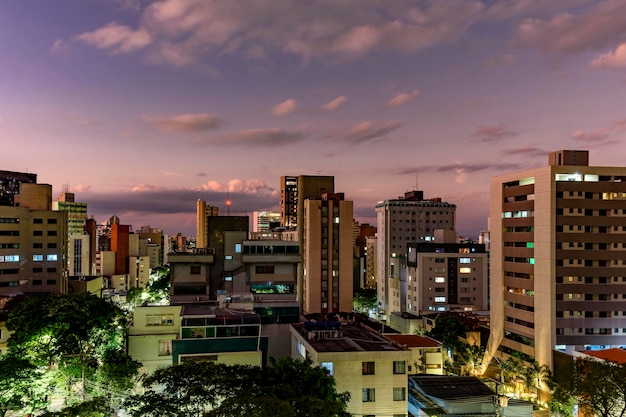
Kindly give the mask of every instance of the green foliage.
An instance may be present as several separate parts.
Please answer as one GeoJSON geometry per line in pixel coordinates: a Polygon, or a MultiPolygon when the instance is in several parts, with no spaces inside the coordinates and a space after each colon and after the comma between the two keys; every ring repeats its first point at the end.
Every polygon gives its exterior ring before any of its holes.
{"type": "Polygon", "coordinates": [[[568,372],[563,372],[557,377],[552,378],[551,385],[554,390],[554,396],[560,404],[568,404],[576,399],[582,410],[587,414],[602,417],[621,417],[626,415],[626,365],[618,365],[613,363],[590,360],[575,360],[568,372]]]}
{"type": "Polygon", "coordinates": [[[353,310],[360,313],[367,314],[371,310],[377,308],[377,294],[375,289],[371,290],[365,289],[353,294],[353,310]]]}
{"type": "Polygon", "coordinates": [[[47,405],[47,387],[42,379],[43,375],[43,371],[39,369],[28,361],[24,359],[7,355],[0,355],[0,416],[4,416],[9,411],[18,411],[33,412],[45,409],[47,405]]]}
{"type": "Polygon", "coordinates": [[[444,348],[452,350],[453,354],[459,352],[463,352],[466,348],[466,344],[458,338],[461,337],[465,337],[469,327],[463,323],[458,314],[450,313],[446,314],[441,314],[436,318],[434,327],[430,331],[426,332],[426,335],[441,342],[444,348]]]}
{"type": "Polygon", "coordinates": [[[65,407],[62,410],[54,412],[47,412],[41,415],[41,417],[109,417],[114,411],[109,404],[109,399],[106,397],[98,397],[96,398],[82,402],[78,404],[65,407]]]}
{"type": "Polygon", "coordinates": [[[461,343],[457,349],[454,361],[460,365],[460,374],[463,375],[475,376],[480,373],[482,367],[485,354],[485,348],[478,345],[471,345],[467,343],[461,343]]]}
{"type": "Polygon", "coordinates": [[[336,393],[334,380],[325,369],[311,366],[311,361],[298,361],[288,358],[277,360],[271,360],[271,366],[264,369],[259,367],[238,365],[230,366],[208,362],[188,362],[158,370],[146,379],[144,385],[147,389],[145,394],[132,397],[126,401],[125,407],[132,416],[154,417],[159,416],[180,416],[214,417],[247,416],[257,417],[272,416],[281,417],[310,416],[321,417],[348,416],[345,410],[349,395],[345,393],[336,393]]]}

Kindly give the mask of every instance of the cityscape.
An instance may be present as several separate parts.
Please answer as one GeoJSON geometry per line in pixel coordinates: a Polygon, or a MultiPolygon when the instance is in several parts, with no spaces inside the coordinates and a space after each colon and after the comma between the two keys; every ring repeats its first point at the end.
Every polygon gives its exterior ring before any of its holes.
{"type": "Polygon", "coordinates": [[[111,0],[42,2],[25,0],[0,4],[0,260],[0,417],[268,416],[365,417],[485,416],[622,416],[626,411],[626,165],[621,153],[625,134],[626,2],[619,0],[548,2],[471,0],[386,2],[367,0],[281,2],[274,0],[111,0]]]}

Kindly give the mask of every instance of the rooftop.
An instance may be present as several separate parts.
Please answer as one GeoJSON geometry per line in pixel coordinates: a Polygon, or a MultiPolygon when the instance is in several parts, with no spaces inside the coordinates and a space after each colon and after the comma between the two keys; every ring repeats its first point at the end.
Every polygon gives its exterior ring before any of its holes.
{"type": "Polygon", "coordinates": [[[583,351],[581,352],[589,356],[590,356],[607,361],[612,362],[619,364],[626,364],[626,350],[619,348],[611,348],[609,349],[593,351],[583,351]]]}
{"type": "Polygon", "coordinates": [[[430,397],[434,397],[442,399],[455,399],[475,397],[493,396],[494,392],[486,385],[476,377],[465,376],[429,375],[415,375],[408,378],[414,384],[420,387],[421,391],[430,397]]]}
{"type": "Polygon", "coordinates": [[[392,340],[400,345],[405,345],[410,348],[413,347],[441,347],[441,343],[431,338],[417,335],[386,334],[385,333],[385,337],[392,340]]]}

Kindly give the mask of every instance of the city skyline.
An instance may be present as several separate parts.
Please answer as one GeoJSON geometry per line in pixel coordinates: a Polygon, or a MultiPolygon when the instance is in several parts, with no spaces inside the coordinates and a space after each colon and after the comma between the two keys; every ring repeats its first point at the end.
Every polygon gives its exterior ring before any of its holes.
{"type": "Polygon", "coordinates": [[[55,199],[67,183],[79,202],[88,202],[88,214],[100,222],[114,215],[135,228],[149,224],[171,234],[195,235],[195,200],[203,199],[227,215],[226,198],[231,200],[230,214],[250,214],[255,210],[278,210],[281,175],[334,175],[335,189],[354,202],[355,218],[375,225],[374,207],[378,201],[397,198],[413,188],[423,190],[426,198],[438,197],[457,206],[457,231],[473,238],[487,225],[490,177],[545,165],[549,152],[564,149],[589,149],[592,166],[622,166],[626,125],[626,3],[619,1],[514,1],[384,2],[364,0],[289,2],[269,0],[228,2],[201,0],[110,0],[45,2],[24,0],[0,4],[0,144],[0,170],[37,173],[39,183],[52,184],[55,199]]]}

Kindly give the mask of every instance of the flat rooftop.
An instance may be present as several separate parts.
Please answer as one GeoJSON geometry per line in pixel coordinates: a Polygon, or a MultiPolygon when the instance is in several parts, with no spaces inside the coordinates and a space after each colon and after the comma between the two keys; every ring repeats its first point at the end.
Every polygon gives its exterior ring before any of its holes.
{"type": "Polygon", "coordinates": [[[410,348],[413,347],[429,347],[433,348],[440,347],[443,345],[441,343],[433,339],[427,337],[416,335],[389,334],[385,334],[385,338],[386,337],[392,340],[400,345],[405,345],[410,348]]]}
{"type": "Polygon", "coordinates": [[[407,350],[395,343],[366,327],[357,323],[348,323],[342,322],[339,329],[333,330],[329,329],[323,330],[307,330],[304,323],[298,323],[290,325],[318,352],[351,352],[374,351],[398,351],[407,350]]]}

